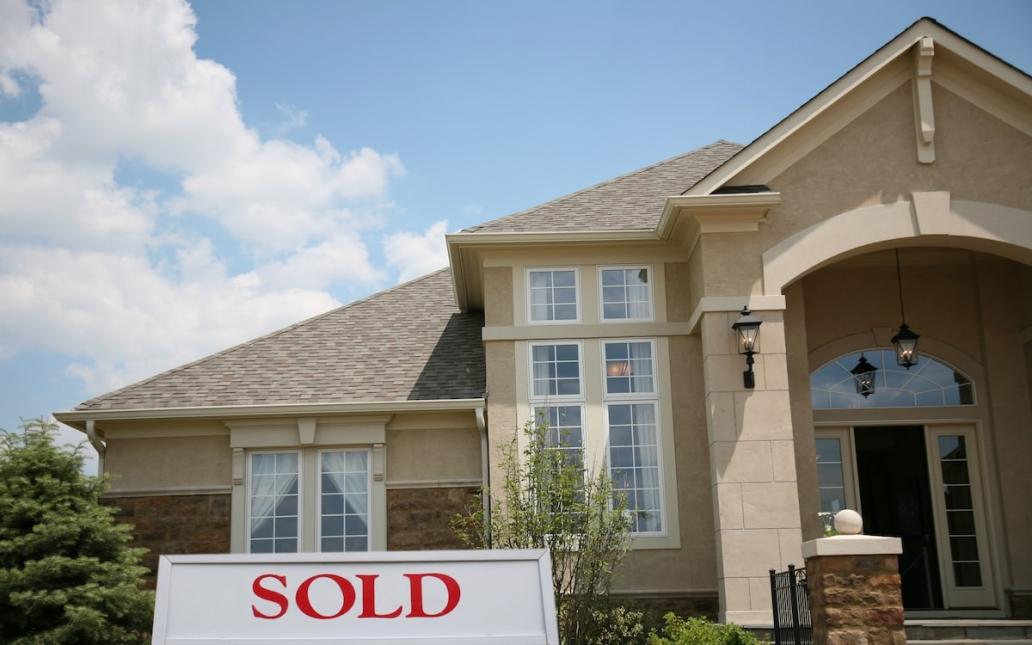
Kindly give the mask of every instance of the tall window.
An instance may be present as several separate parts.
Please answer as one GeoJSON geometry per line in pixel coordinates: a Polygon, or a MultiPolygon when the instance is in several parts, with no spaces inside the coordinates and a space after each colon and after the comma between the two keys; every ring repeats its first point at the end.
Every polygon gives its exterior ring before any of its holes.
{"type": "Polygon", "coordinates": [[[324,552],[359,551],[369,551],[369,453],[365,450],[340,450],[320,452],[320,550],[324,552]]]}
{"type": "Polygon", "coordinates": [[[602,316],[603,320],[650,320],[652,316],[651,297],[648,267],[600,268],[600,275],[602,316]]]}
{"type": "Polygon", "coordinates": [[[300,467],[298,452],[266,453],[250,454],[249,541],[249,550],[253,553],[290,553],[299,551],[299,511],[300,505],[299,485],[300,467]]]}
{"type": "Polygon", "coordinates": [[[584,466],[583,453],[584,440],[583,413],[583,389],[581,383],[580,355],[581,349],[579,343],[560,343],[556,344],[531,344],[531,398],[535,423],[546,428],[545,439],[548,448],[561,451],[566,464],[584,466]]]}
{"type": "Polygon", "coordinates": [[[531,322],[551,322],[574,321],[578,320],[577,273],[575,269],[545,269],[543,270],[529,270],[528,275],[529,297],[529,318],[531,322]]]}
{"type": "Polygon", "coordinates": [[[606,418],[609,443],[609,469],[615,498],[622,498],[632,518],[632,533],[658,533],[663,531],[663,514],[661,476],[659,461],[659,433],[658,406],[654,362],[654,342],[650,340],[610,341],[604,343],[606,418]]]}

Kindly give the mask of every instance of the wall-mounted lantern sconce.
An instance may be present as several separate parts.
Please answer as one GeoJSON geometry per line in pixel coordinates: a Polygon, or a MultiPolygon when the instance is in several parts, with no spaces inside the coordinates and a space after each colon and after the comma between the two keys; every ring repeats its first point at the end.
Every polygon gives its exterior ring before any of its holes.
{"type": "Polygon", "coordinates": [[[877,367],[869,363],[862,352],[861,356],[856,366],[850,371],[855,381],[856,392],[866,398],[875,393],[875,375],[877,371],[877,367]]]}
{"type": "Polygon", "coordinates": [[[758,317],[754,316],[746,305],[742,310],[740,316],[732,326],[738,335],[740,353],[746,356],[747,369],[743,373],[744,388],[752,390],[755,386],[755,381],[753,369],[754,360],[753,356],[758,352],[759,328],[762,322],[758,317]]]}

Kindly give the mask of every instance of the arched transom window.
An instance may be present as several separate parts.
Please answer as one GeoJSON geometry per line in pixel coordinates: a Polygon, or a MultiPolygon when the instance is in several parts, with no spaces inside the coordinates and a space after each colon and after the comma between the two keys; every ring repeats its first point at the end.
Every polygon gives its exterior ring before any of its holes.
{"type": "Polygon", "coordinates": [[[908,370],[897,364],[893,349],[876,348],[864,350],[863,354],[871,364],[878,368],[875,377],[875,393],[866,398],[856,393],[855,383],[850,370],[857,365],[861,352],[848,353],[824,365],[811,374],[812,405],[814,409],[829,409],[957,406],[974,404],[974,385],[968,377],[949,365],[926,354],[922,355],[918,364],[908,370]]]}

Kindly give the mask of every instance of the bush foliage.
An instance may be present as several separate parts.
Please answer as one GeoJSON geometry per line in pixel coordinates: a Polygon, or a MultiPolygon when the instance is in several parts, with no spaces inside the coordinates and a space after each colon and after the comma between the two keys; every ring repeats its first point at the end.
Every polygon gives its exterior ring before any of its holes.
{"type": "MultiPolygon", "coordinates": [[[[501,454],[501,463],[504,476],[500,486],[501,495],[492,498],[490,521],[486,521],[481,504],[453,520],[452,525],[458,535],[468,546],[512,549],[547,548],[551,554],[553,586],[562,642],[568,645],[617,642],[613,640],[599,640],[601,631],[613,632],[609,617],[614,615],[608,601],[611,580],[616,567],[628,549],[630,521],[621,504],[614,504],[611,485],[605,473],[587,477],[579,452],[560,448],[564,442],[546,427],[527,424],[522,431],[522,450],[518,436],[501,454]]],[[[619,614],[620,622],[616,629],[634,629],[628,622],[633,615],[619,614]]]]}
{"type": "Polygon", "coordinates": [[[80,449],[58,448],[52,439],[57,425],[40,419],[25,423],[19,433],[0,432],[0,642],[16,644],[112,644],[148,642],[154,595],[140,588],[145,569],[138,563],[143,550],[130,548],[129,527],[115,523],[112,510],[99,502],[106,480],[85,475],[82,470],[84,459],[80,449]]]}
{"type": "Polygon", "coordinates": [[[759,640],[750,633],[738,625],[713,623],[701,618],[680,618],[671,612],[664,616],[665,626],[660,634],[654,633],[649,636],[648,645],[759,645],[759,640]]]}

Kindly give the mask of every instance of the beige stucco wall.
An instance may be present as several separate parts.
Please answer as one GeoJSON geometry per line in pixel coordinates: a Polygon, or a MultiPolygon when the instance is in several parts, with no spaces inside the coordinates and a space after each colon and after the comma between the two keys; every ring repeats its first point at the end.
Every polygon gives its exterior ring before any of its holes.
{"type": "Polygon", "coordinates": [[[231,452],[228,433],[220,436],[168,437],[152,438],[108,439],[105,459],[105,472],[114,475],[111,485],[111,493],[152,491],[172,489],[190,490],[211,487],[225,487],[227,491],[231,483],[231,452]]]}
{"type": "MultiPolygon", "coordinates": [[[[987,504],[1004,588],[1032,588],[1032,559],[1025,548],[1032,542],[1032,509],[1022,491],[1032,490],[1032,472],[1026,467],[1032,454],[1032,407],[1023,331],[1025,268],[1009,260],[956,249],[908,249],[903,251],[903,274],[908,324],[921,334],[921,349],[964,370],[976,385],[977,408],[974,413],[984,445],[983,458],[987,481],[987,504]]],[[[800,488],[800,503],[805,523],[817,511],[816,474],[803,456],[802,448],[812,451],[813,437],[809,396],[809,372],[838,355],[866,347],[884,346],[898,324],[899,313],[894,256],[889,252],[879,252],[830,266],[809,275],[789,290],[789,337],[806,344],[808,365],[790,370],[800,488]],[[799,304],[805,313],[803,322],[798,320],[799,304]]],[[[892,411],[869,410],[855,418],[869,420],[897,418],[892,411]]]]}
{"type": "Polygon", "coordinates": [[[949,191],[953,199],[979,201],[1032,210],[1032,183],[1029,178],[1032,167],[1032,139],[1021,132],[938,85],[933,83],[933,96],[936,121],[936,162],[928,165],[917,163],[911,87],[907,82],[768,183],[773,190],[781,192],[781,203],[770,210],[761,232],[763,250],[811,224],[859,207],[909,200],[913,191],[949,191]]]}
{"type": "Polygon", "coordinates": [[[453,485],[460,483],[473,483],[478,486],[481,479],[481,454],[480,433],[476,426],[474,414],[468,413],[428,413],[395,415],[388,424],[386,430],[386,474],[388,487],[402,487],[408,484],[428,485],[434,483],[453,485]]]}

